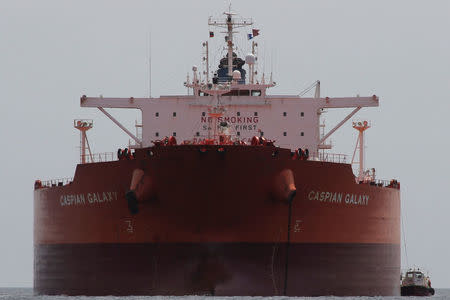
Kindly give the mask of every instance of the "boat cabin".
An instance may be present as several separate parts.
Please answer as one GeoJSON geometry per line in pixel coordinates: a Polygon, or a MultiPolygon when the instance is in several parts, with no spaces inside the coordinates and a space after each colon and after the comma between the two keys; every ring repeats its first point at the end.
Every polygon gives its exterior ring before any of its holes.
{"type": "Polygon", "coordinates": [[[424,273],[418,270],[411,270],[407,272],[403,278],[402,282],[402,286],[408,285],[423,286],[429,286],[430,282],[429,277],[424,275],[424,273]]]}

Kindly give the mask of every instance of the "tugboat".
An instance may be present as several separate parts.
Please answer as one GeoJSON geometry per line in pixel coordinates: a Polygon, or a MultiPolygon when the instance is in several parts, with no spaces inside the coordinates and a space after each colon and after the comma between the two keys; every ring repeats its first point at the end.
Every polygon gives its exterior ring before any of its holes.
{"type": "Polygon", "coordinates": [[[424,273],[419,270],[412,269],[412,270],[407,271],[405,275],[402,279],[401,286],[401,296],[431,296],[435,294],[435,290],[431,286],[431,282],[429,276],[425,276],[424,273]]]}

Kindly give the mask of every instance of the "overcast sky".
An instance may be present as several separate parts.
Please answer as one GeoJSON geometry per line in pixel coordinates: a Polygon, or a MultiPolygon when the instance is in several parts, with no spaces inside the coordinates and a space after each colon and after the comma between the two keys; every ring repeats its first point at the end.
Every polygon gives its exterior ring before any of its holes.
{"type": "MultiPolygon", "coordinates": [[[[149,36],[151,31],[152,73],[152,96],[186,93],[183,83],[193,64],[201,66],[201,43],[209,38],[207,20],[209,15],[218,15],[228,7],[228,1],[17,1],[1,0],[0,5],[0,187],[4,196],[0,202],[0,286],[32,286],[33,254],[33,184],[35,179],[72,177],[79,158],[79,135],[73,127],[73,118],[94,118],[94,128],[88,134],[94,152],[112,152],[128,144],[128,137],[96,109],[79,108],[79,97],[84,94],[91,96],[143,97],[149,95],[149,36]]],[[[271,94],[297,94],[317,79],[322,81],[322,96],[338,97],[377,94],[380,98],[380,108],[364,108],[355,118],[371,119],[373,126],[367,133],[366,167],[375,167],[379,178],[385,179],[398,178],[402,185],[402,212],[409,265],[416,265],[430,271],[435,287],[450,287],[450,240],[448,232],[450,225],[450,164],[448,123],[450,112],[450,1],[335,1],[266,1],[233,1],[233,9],[245,17],[252,17],[261,34],[258,38],[260,71],[273,72],[277,87],[272,89],[271,94]]],[[[335,147],[331,152],[352,154],[357,133],[347,124],[332,136],[335,147]]],[[[135,111],[112,110],[113,114],[132,130],[137,115],[135,111]]],[[[326,123],[329,129],[346,115],[347,110],[326,113],[326,123]]],[[[222,51],[211,49],[212,65],[216,67],[222,51]]],[[[239,42],[244,55],[247,50],[243,37],[239,42]]],[[[402,266],[407,267],[405,252],[402,248],[402,266]]],[[[212,41],[212,46],[223,38],[219,36],[212,41]]]]}

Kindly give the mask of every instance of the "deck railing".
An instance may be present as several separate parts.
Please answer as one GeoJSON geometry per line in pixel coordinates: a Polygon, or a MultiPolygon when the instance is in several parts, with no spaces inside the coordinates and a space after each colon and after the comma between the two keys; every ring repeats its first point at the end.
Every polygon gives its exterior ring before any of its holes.
{"type": "Polygon", "coordinates": [[[314,156],[310,157],[310,160],[314,160],[327,162],[340,163],[346,163],[347,157],[347,155],[343,154],[324,153],[319,153],[319,156],[317,157],[314,156]]]}
{"type": "Polygon", "coordinates": [[[115,153],[111,152],[105,152],[103,153],[93,153],[92,155],[88,154],[84,155],[85,161],[85,163],[104,162],[112,161],[117,160],[117,156],[115,153]]]}
{"type": "Polygon", "coordinates": [[[400,189],[400,183],[396,180],[390,180],[374,179],[362,181],[358,181],[358,179],[356,179],[358,184],[366,184],[374,186],[383,187],[387,187],[391,188],[400,189]]]}
{"type": "Polygon", "coordinates": [[[69,184],[73,182],[73,178],[69,177],[67,178],[54,179],[43,181],[41,183],[41,187],[48,187],[63,186],[69,184]]]}

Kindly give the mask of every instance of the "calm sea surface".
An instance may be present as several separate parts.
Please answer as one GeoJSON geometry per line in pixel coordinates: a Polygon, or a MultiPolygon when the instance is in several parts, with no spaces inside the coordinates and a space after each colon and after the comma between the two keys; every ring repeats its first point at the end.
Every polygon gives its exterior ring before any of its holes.
{"type": "Polygon", "coordinates": [[[436,289],[436,295],[432,297],[335,297],[331,296],[323,297],[268,297],[219,297],[197,296],[186,296],[180,297],[160,296],[146,297],[142,296],[124,297],[115,297],[111,296],[99,297],[94,297],[78,296],[74,297],[64,296],[33,296],[33,290],[30,288],[0,288],[0,299],[31,299],[35,300],[40,299],[44,300],[47,299],[51,300],[68,299],[75,299],[79,300],[84,299],[100,299],[104,300],[115,299],[130,299],[139,300],[143,299],[156,300],[195,300],[199,299],[206,300],[229,300],[234,299],[257,300],[261,299],[261,300],[304,299],[312,299],[316,300],[321,299],[337,299],[341,300],[348,299],[355,299],[362,300],[366,299],[370,300],[375,299],[383,299],[422,300],[427,298],[440,299],[450,299],[450,289],[436,289]]]}

